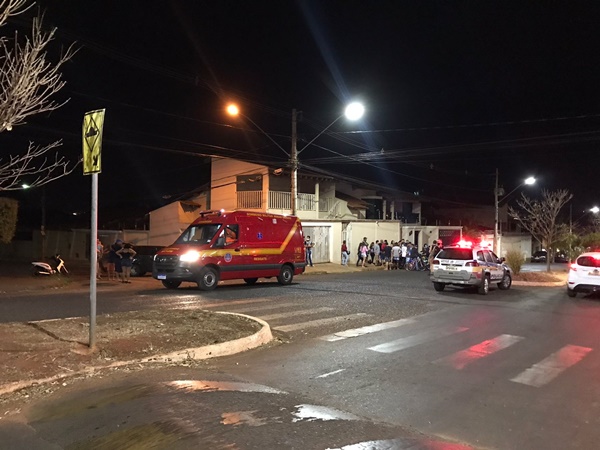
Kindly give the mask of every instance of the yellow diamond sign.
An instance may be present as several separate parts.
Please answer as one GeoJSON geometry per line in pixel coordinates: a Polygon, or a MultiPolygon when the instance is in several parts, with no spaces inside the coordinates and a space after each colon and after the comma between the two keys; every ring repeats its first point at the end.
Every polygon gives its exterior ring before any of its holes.
{"type": "Polygon", "coordinates": [[[83,174],[87,175],[101,172],[101,158],[102,136],[104,120],[105,109],[87,112],[84,116],[82,133],[83,137],[83,174]]]}

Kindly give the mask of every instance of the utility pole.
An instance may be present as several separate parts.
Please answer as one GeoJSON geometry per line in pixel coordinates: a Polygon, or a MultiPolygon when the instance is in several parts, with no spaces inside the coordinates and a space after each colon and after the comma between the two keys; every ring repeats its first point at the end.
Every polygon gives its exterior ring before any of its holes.
{"type": "Polygon", "coordinates": [[[498,179],[499,177],[498,172],[498,168],[496,168],[495,179],[494,197],[495,201],[495,213],[494,228],[494,232],[493,249],[494,253],[498,254],[498,237],[499,229],[498,231],[499,215],[499,194],[498,179]]]}
{"type": "Polygon", "coordinates": [[[296,216],[297,210],[297,204],[298,190],[297,179],[298,163],[297,140],[297,113],[296,109],[292,109],[292,123],[291,146],[290,158],[291,172],[291,214],[296,216]]]}

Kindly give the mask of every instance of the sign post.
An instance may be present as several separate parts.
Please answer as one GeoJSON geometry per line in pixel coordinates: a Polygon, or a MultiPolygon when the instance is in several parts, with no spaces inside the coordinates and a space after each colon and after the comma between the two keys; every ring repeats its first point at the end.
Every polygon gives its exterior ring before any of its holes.
{"type": "Polygon", "coordinates": [[[102,137],[105,109],[86,112],[84,116],[82,131],[83,145],[83,174],[92,176],[91,210],[90,263],[90,315],[89,338],[89,346],[91,349],[95,348],[96,335],[96,308],[97,286],[97,235],[98,199],[98,175],[101,171],[101,157],[102,137]]]}

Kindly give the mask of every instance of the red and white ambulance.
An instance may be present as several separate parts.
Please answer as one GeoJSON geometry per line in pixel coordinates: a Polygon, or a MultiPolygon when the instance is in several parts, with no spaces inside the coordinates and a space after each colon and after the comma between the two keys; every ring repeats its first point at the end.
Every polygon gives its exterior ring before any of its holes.
{"type": "Polygon", "coordinates": [[[277,277],[278,282],[283,285],[291,284],[294,275],[304,273],[306,265],[304,242],[301,223],[298,217],[246,211],[204,211],[181,235],[171,246],[163,248],[155,255],[153,263],[153,277],[161,281],[166,288],[174,289],[180,286],[182,282],[196,283],[201,290],[213,290],[220,280],[242,279],[248,284],[254,284],[261,277],[277,277]]]}

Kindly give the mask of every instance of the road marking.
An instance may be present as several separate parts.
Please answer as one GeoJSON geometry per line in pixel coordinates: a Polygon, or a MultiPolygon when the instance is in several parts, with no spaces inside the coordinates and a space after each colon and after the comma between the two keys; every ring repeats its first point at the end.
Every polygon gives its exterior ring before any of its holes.
{"type": "Polygon", "coordinates": [[[318,327],[318,326],[327,325],[347,320],[352,320],[367,316],[370,316],[365,313],[358,313],[350,315],[341,316],[305,322],[275,327],[273,328],[277,330],[286,332],[295,331],[300,329],[318,327]]]}
{"type": "Polygon", "coordinates": [[[454,328],[443,330],[437,330],[420,333],[410,336],[378,345],[368,348],[370,350],[382,353],[391,353],[415,346],[424,343],[436,340],[457,333],[466,331],[470,328],[462,327],[454,327],[454,328]]]}
{"type": "Polygon", "coordinates": [[[283,313],[278,313],[262,316],[260,316],[261,319],[266,321],[289,317],[291,316],[296,317],[294,316],[308,315],[327,311],[331,311],[335,308],[325,307],[321,307],[319,308],[315,308],[304,310],[299,310],[283,313]]]}
{"type": "Polygon", "coordinates": [[[293,306],[298,306],[298,302],[289,302],[287,303],[273,303],[265,305],[254,306],[246,307],[239,308],[239,311],[244,312],[253,312],[257,311],[273,309],[286,307],[293,306]]]}
{"type": "Polygon", "coordinates": [[[347,339],[388,329],[398,327],[415,322],[415,319],[401,319],[399,320],[367,326],[364,327],[346,330],[321,337],[319,339],[331,342],[347,339]]]}
{"type": "Polygon", "coordinates": [[[276,300],[269,298],[261,298],[259,299],[246,300],[230,301],[225,301],[213,303],[202,304],[198,305],[204,308],[223,307],[234,305],[252,304],[276,300]]]}
{"type": "Polygon", "coordinates": [[[475,361],[509,347],[524,339],[523,337],[504,334],[491,339],[481,342],[466,349],[434,361],[437,364],[449,365],[458,370],[462,369],[467,365],[475,361]]]}
{"type": "Polygon", "coordinates": [[[316,377],[317,378],[325,378],[338,373],[345,371],[347,369],[340,369],[335,371],[323,374],[316,377]]]}
{"type": "Polygon", "coordinates": [[[565,370],[582,360],[592,349],[590,348],[573,345],[568,345],[527,369],[522,373],[511,379],[511,381],[535,387],[540,387],[551,381],[559,375],[565,370]]]}

